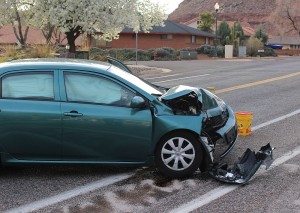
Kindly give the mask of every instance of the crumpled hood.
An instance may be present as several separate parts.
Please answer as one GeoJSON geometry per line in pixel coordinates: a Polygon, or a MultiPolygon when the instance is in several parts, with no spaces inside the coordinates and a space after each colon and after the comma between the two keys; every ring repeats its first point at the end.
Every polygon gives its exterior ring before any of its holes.
{"type": "Polygon", "coordinates": [[[202,95],[201,91],[197,88],[188,86],[180,85],[175,87],[170,88],[167,92],[160,97],[161,100],[169,101],[170,100],[178,98],[192,94],[196,94],[198,98],[199,101],[202,102],[202,95]]]}
{"type": "Polygon", "coordinates": [[[186,86],[185,86],[179,85],[181,86],[174,87],[170,89],[158,99],[166,105],[170,107],[175,115],[198,115],[201,113],[202,107],[202,96],[201,91],[197,88],[186,86]]]}

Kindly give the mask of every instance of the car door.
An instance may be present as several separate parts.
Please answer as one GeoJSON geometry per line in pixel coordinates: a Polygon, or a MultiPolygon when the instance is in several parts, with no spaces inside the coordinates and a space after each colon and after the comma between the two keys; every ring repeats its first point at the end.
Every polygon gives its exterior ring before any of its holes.
{"type": "Polygon", "coordinates": [[[7,153],[12,157],[18,160],[55,160],[60,159],[61,153],[61,118],[59,98],[59,91],[56,87],[58,86],[57,80],[58,78],[54,71],[33,70],[31,71],[17,71],[1,76],[0,122],[0,148],[2,152],[7,153]]]}
{"type": "Polygon", "coordinates": [[[140,162],[145,161],[149,154],[149,150],[152,132],[152,116],[149,108],[137,109],[130,108],[130,101],[137,94],[126,86],[105,76],[94,74],[90,74],[83,72],[73,72],[67,71],[61,76],[65,85],[65,89],[62,93],[62,97],[66,99],[66,102],[62,103],[63,129],[63,154],[64,158],[69,160],[90,161],[115,162],[140,162]]]}

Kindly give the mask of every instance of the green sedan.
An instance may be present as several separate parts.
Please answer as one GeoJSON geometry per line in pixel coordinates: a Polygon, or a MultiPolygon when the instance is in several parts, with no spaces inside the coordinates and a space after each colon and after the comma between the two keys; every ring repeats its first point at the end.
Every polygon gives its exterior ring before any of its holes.
{"type": "Polygon", "coordinates": [[[214,162],[216,155],[215,149],[218,143],[225,148],[219,156],[223,157],[230,152],[237,139],[237,123],[232,109],[219,98],[205,89],[179,85],[172,88],[163,88],[152,84],[114,65],[94,61],[63,59],[27,59],[1,63],[0,68],[1,87],[0,110],[0,157],[2,165],[31,164],[94,164],[127,165],[155,165],[162,174],[171,177],[181,177],[189,175],[199,168],[203,171],[214,162]]]}

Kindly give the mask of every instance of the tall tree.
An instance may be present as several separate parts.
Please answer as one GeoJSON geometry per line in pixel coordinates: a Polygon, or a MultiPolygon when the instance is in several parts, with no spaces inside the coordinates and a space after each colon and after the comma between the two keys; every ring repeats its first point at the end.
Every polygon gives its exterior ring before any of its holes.
{"type": "Polygon", "coordinates": [[[255,32],[255,37],[259,39],[263,44],[266,44],[268,40],[268,35],[263,31],[261,27],[255,32]]]}
{"type": "Polygon", "coordinates": [[[243,29],[240,23],[241,22],[236,22],[234,23],[236,27],[236,32],[237,36],[239,39],[239,45],[244,43],[245,37],[243,29]]]}
{"type": "Polygon", "coordinates": [[[238,22],[234,22],[233,27],[231,29],[231,44],[232,44],[237,48],[242,42],[243,44],[244,38],[245,40],[243,29],[240,23],[238,22]]]}
{"type": "Polygon", "coordinates": [[[35,0],[37,1],[35,9],[35,22],[45,26],[49,23],[54,26],[58,27],[59,30],[65,33],[68,43],[70,46],[70,52],[76,52],[75,42],[78,37],[83,34],[91,34],[100,39],[108,40],[108,41],[114,38],[118,38],[120,32],[126,27],[130,27],[137,31],[143,30],[144,32],[148,32],[155,25],[162,25],[166,17],[164,10],[158,4],[154,4],[151,0],[82,0],[35,0]],[[101,35],[95,35],[95,32],[101,32],[101,35]]]}
{"type": "Polygon", "coordinates": [[[26,45],[30,22],[34,14],[32,9],[34,6],[35,0],[0,0],[0,10],[1,14],[0,19],[0,23],[1,25],[5,25],[9,24],[12,25],[16,39],[23,49],[26,45]]]}
{"type": "Polygon", "coordinates": [[[220,42],[223,46],[229,44],[229,42],[231,31],[229,26],[227,22],[226,21],[222,21],[218,28],[217,34],[221,37],[220,42]]]}
{"type": "Polygon", "coordinates": [[[211,13],[207,12],[203,13],[199,15],[199,20],[198,29],[202,30],[203,31],[210,32],[211,34],[212,30],[213,29],[211,29],[214,23],[215,23],[215,19],[211,13]]]}

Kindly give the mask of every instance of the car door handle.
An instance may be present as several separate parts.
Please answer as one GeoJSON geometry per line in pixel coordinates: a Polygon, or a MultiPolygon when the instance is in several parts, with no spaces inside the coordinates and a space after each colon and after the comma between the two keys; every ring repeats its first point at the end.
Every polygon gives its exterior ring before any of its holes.
{"type": "Polygon", "coordinates": [[[79,117],[83,116],[83,114],[81,113],[76,112],[78,111],[72,111],[70,112],[65,112],[64,113],[63,112],[64,116],[79,117]]]}

